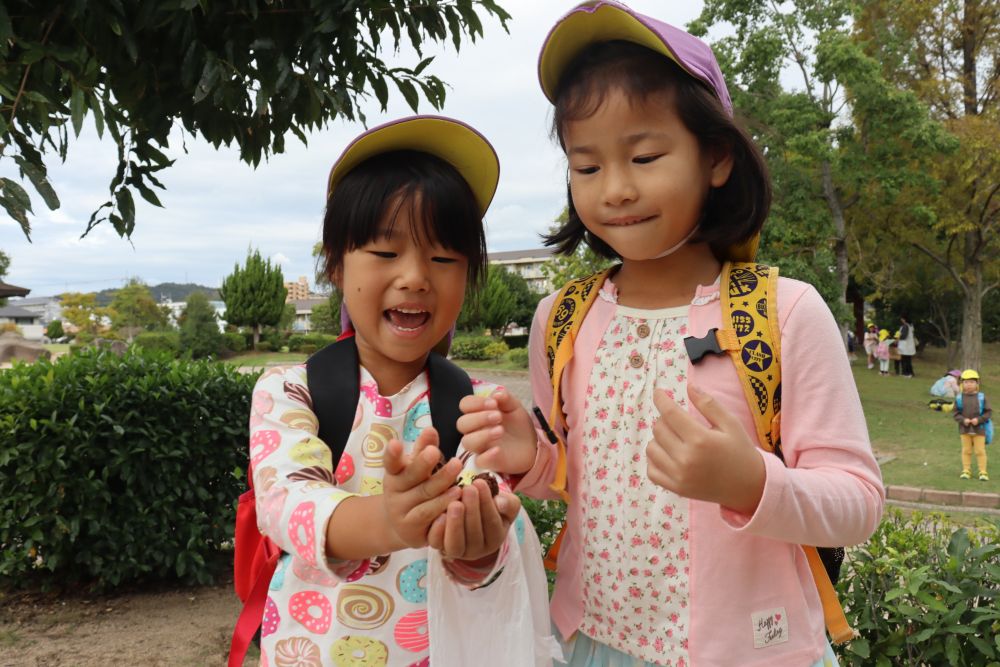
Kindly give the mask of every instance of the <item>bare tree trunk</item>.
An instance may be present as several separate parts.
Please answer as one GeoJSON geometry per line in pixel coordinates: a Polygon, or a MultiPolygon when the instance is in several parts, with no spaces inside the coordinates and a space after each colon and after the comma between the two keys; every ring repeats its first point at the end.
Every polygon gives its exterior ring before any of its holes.
{"type": "Polygon", "coordinates": [[[966,269],[967,283],[962,306],[961,351],[962,368],[980,369],[982,350],[982,309],[983,287],[983,269],[981,261],[974,255],[970,256],[974,251],[977,241],[976,232],[967,232],[966,237],[966,269]]]}
{"type": "Polygon", "coordinates": [[[257,349],[260,337],[260,328],[261,328],[259,324],[253,324],[253,333],[252,348],[255,352],[257,349]]]}
{"type": "MultiPolygon", "coordinates": [[[[838,297],[844,313],[847,306],[846,296],[849,277],[848,258],[846,240],[846,225],[844,215],[843,205],[834,185],[831,164],[826,159],[822,164],[822,182],[824,195],[831,213],[834,224],[834,231],[833,244],[836,264],[835,269],[835,275],[840,288],[838,297]]],[[[840,325],[842,340],[846,350],[848,325],[842,322],[840,325]]]]}

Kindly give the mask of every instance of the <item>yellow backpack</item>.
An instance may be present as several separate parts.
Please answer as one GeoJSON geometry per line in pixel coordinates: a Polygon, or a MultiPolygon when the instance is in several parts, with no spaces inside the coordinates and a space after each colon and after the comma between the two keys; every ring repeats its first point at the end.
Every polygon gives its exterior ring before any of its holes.
{"type": "MultiPolygon", "coordinates": [[[[694,364],[706,353],[729,353],[738,371],[754,421],[760,447],[781,457],[780,442],[781,379],[780,360],[780,336],[777,317],[777,294],[778,268],[755,263],[726,262],[722,270],[721,285],[728,285],[728,298],[721,298],[722,321],[731,326],[712,330],[703,338],[688,337],[684,342],[691,360],[694,364]]],[[[548,421],[540,420],[550,441],[556,445],[558,458],[555,476],[551,486],[568,503],[566,455],[565,445],[547,424],[566,429],[561,396],[561,376],[573,356],[576,336],[585,317],[605,280],[614,269],[608,270],[567,283],[561,290],[551,311],[545,338],[549,373],[552,384],[552,406],[548,421]]],[[[803,546],[822,602],[827,630],[833,643],[842,643],[855,636],[845,617],[824,560],[815,546],[803,546]]],[[[565,524],[545,558],[546,568],[554,571],[565,528],[565,524]]],[[[828,561],[836,558],[831,550],[823,549],[828,561]]]]}

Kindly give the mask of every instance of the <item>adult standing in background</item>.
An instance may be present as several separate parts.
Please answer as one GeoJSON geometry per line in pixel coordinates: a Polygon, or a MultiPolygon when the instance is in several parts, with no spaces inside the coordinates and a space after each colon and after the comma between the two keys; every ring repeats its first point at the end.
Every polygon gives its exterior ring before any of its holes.
{"type": "Polygon", "coordinates": [[[901,324],[898,337],[898,350],[901,357],[901,373],[903,377],[912,378],[914,375],[912,364],[912,359],[916,352],[916,340],[913,326],[910,322],[906,313],[900,316],[901,324]]]}

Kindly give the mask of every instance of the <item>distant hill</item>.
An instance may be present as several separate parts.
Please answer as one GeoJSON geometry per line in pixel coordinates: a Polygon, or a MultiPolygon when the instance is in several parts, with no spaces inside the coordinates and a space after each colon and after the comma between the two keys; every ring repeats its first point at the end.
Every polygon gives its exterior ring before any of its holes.
{"type": "MultiPolygon", "coordinates": [[[[218,289],[191,283],[182,284],[167,282],[149,286],[149,290],[157,302],[165,301],[184,302],[189,294],[195,291],[204,292],[210,300],[220,300],[218,289]]],[[[106,306],[112,301],[115,289],[106,289],[96,293],[98,305],[106,306]]]]}

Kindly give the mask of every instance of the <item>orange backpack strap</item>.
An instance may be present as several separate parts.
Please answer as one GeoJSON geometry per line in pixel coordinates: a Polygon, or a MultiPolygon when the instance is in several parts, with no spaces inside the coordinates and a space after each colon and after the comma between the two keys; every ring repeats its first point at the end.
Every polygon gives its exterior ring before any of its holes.
{"type": "MultiPolygon", "coordinates": [[[[596,298],[602,285],[612,269],[607,270],[567,283],[559,293],[550,314],[545,341],[549,372],[552,385],[552,405],[548,422],[554,427],[561,425],[565,431],[565,420],[561,395],[561,379],[563,371],[573,355],[576,335],[586,314],[596,298]]],[[[568,501],[567,484],[566,449],[562,438],[557,438],[556,446],[558,457],[555,477],[550,487],[561,495],[564,501],[568,501]]]]}
{"type": "MultiPolygon", "coordinates": [[[[781,456],[780,442],[781,380],[780,339],[777,304],[778,268],[759,264],[727,262],[723,267],[721,283],[728,291],[721,296],[723,330],[717,332],[719,347],[729,353],[738,372],[754,422],[759,444],[765,450],[781,456]]],[[[827,630],[833,643],[841,643],[854,637],[854,632],[849,625],[827,571],[815,547],[803,546],[822,603],[827,630]]]]}

